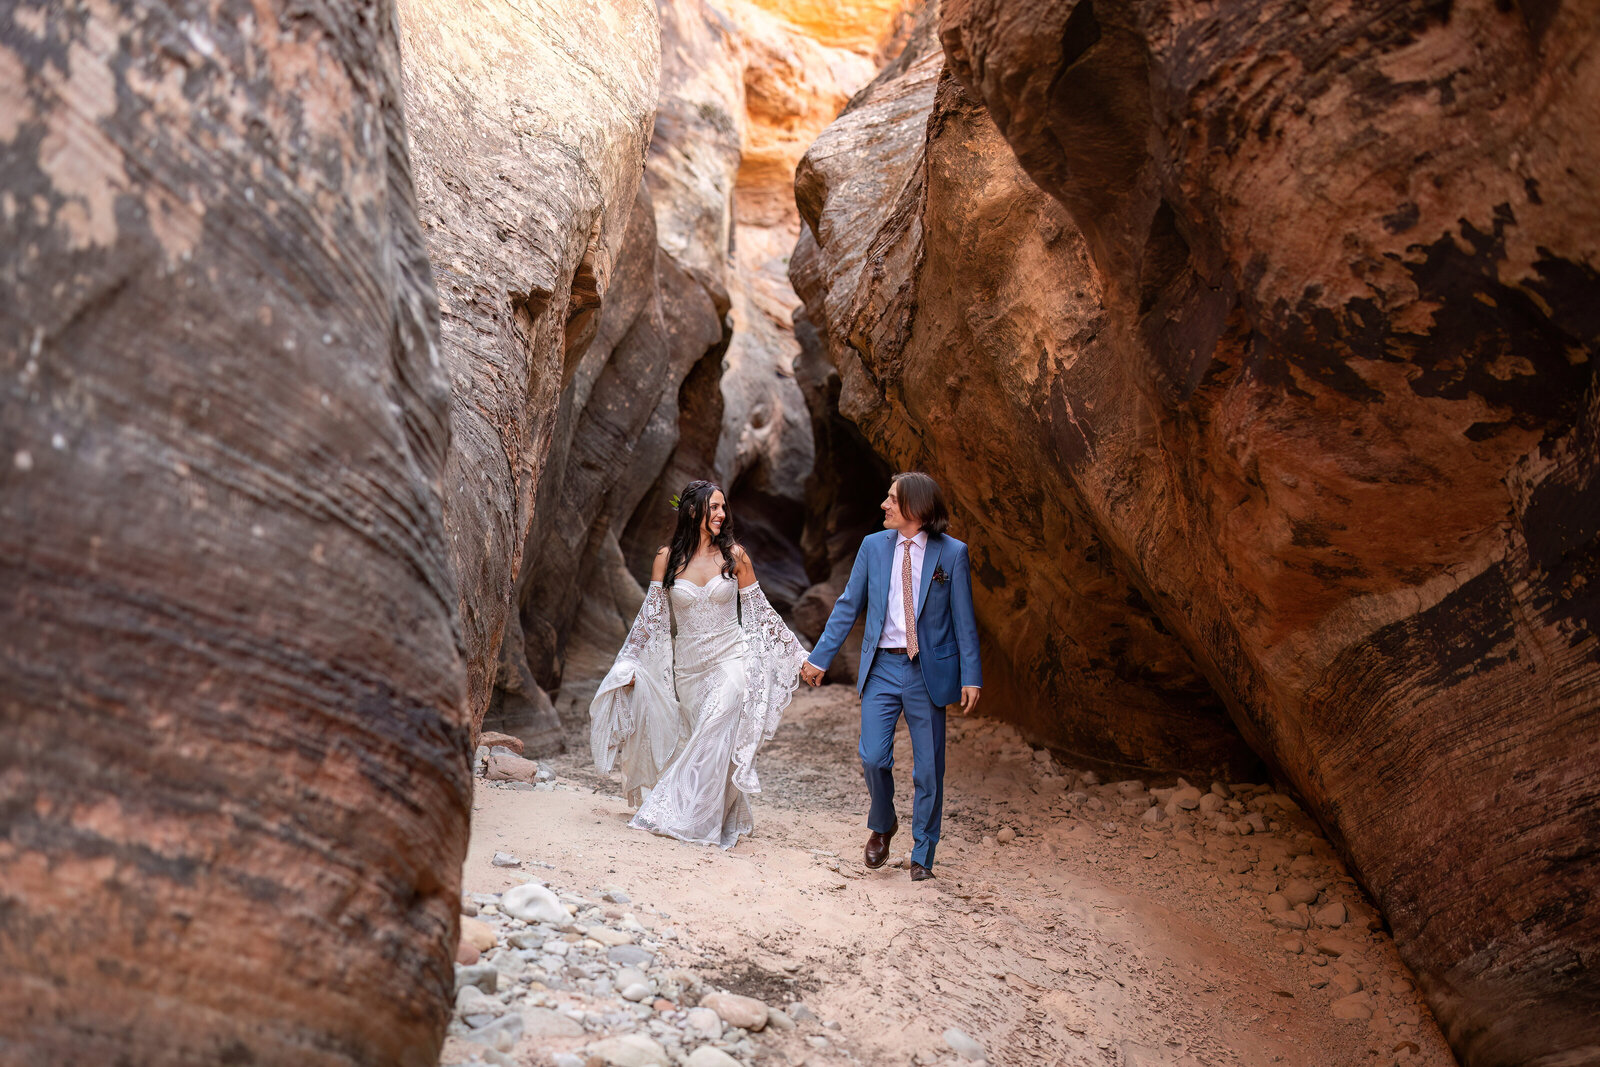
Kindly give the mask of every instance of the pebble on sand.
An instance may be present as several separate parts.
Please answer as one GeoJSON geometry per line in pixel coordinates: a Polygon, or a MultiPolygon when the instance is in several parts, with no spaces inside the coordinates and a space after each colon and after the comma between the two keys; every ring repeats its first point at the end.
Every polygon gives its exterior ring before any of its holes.
{"type": "Polygon", "coordinates": [[[1007,826],[1000,829],[996,835],[996,841],[1003,844],[1013,842],[1017,835],[1015,830],[1011,826],[1007,826]]]}
{"type": "Polygon", "coordinates": [[[491,862],[492,866],[505,868],[520,867],[521,863],[515,856],[509,853],[497,851],[493,855],[491,862]]]}
{"type": "Polygon", "coordinates": [[[1344,904],[1340,902],[1333,902],[1315,912],[1313,917],[1318,924],[1327,927],[1340,927],[1347,921],[1347,912],[1344,904]]]}
{"type": "Polygon", "coordinates": [[[686,1062],[689,1067],[741,1067],[740,1062],[722,1050],[709,1045],[703,1045],[693,1051],[687,1058],[686,1062]]]}
{"type": "Polygon", "coordinates": [[[948,1046],[964,1059],[976,1061],[986,1061],[987,1057],[983,1045],[959,1029],[949,1028],[943,1032],[943,1039],[948,1046]]]}
{"type": "Polygon", "coordinates": [[[480,920],[463,916],[460,920],[461,926],[461,939],[463,943],[470,945],[481,953],[493,947],[498,939],[494,927],[480,920]]]}
{"type": "Polygon", "coordinates": [[[668,1067],[670,1060],[663,1046],[650,1038],[637,1034],[629,1034],[618,1037],[609,1038],[587,1046],[582,1050],[590,1057],[598,1059],[611,1067],[668,1067]]]}
{"type": "Polygon", "coordinates": [[[711,993],[701,998],[701,1005],[714,1011],[724,1021],[731,1025],[757,1032],[766,1026],[768,1014],[766,1005],[761,1000],[732,993],[711,993]]]}
{"type": "Polygon", "coordinates": [[[722,1020],[715,1011],[705,1007],[696,1007],[687,1013],[687,1027],[697,1033],[714,1038],[720,1036],[723,1028],[722,1020]]]}
{"type": "Polygon", "coordinates": [[[487,781],[500,781],[521,782],[531,784],[536,781],[540,769],[537,763],[508,752],[491,752],[486,764],[484,776],[487,781]]]}
{"type": "Polygon", "coordinates": [[[500,902],[501,909],[514,918],[531,923],[565,923],[570,917],[554,892],[536,882],[529,882],[507,890],[500,902]]]}

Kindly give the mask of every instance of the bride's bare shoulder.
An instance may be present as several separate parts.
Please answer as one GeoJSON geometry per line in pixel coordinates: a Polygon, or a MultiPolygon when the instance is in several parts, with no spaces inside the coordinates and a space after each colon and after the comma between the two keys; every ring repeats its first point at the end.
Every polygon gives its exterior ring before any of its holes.
{"type": "Polygon", "coordinates": [[[670,546],[663,546],[659,550],[654,559],[652,570],[652,581],[663,581],[665,576],[670,554],[670,546]]]}

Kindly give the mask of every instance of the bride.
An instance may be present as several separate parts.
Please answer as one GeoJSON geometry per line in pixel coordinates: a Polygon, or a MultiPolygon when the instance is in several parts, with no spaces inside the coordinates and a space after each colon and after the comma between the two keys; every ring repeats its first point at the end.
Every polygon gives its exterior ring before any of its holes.
{"type": "Polygon", "coordinates": [[[753,762],[759,744],[772,737],[797,685],[806,651],[771,607],[757,583],[749,557],[731,538],[724,494],[710,481],[693,481],[681,493],[672,543],[657,554],[646,599],[620,652],[591,704],[591,747],[596,766],[604,773],[620,765],[629,802],[640,805],[629,825],[689,842],[730,846],[754,827],[747,796],[761,791],[753,762]]]}

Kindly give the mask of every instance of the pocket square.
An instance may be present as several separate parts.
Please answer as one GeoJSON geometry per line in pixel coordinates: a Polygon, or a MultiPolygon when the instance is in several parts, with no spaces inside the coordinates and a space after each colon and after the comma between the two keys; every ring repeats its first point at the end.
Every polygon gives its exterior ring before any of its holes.
{"type": "Polygon", "coordinates": [[[935,582],[944,583],[949,581],[949,575],[941,568],[937,568],[931,578],[935,582]]]}

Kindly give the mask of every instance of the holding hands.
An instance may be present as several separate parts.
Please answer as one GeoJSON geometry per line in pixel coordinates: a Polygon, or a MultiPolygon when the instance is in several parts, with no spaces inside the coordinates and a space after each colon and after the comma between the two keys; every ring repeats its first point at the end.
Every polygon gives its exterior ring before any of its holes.
{"type": "Polygon", "coordinates": [[[800,667],[800,677],[805,683],[814,687],[820,686],[825,673],[823,669],[819,668],[807,661],[800,667]]]}

